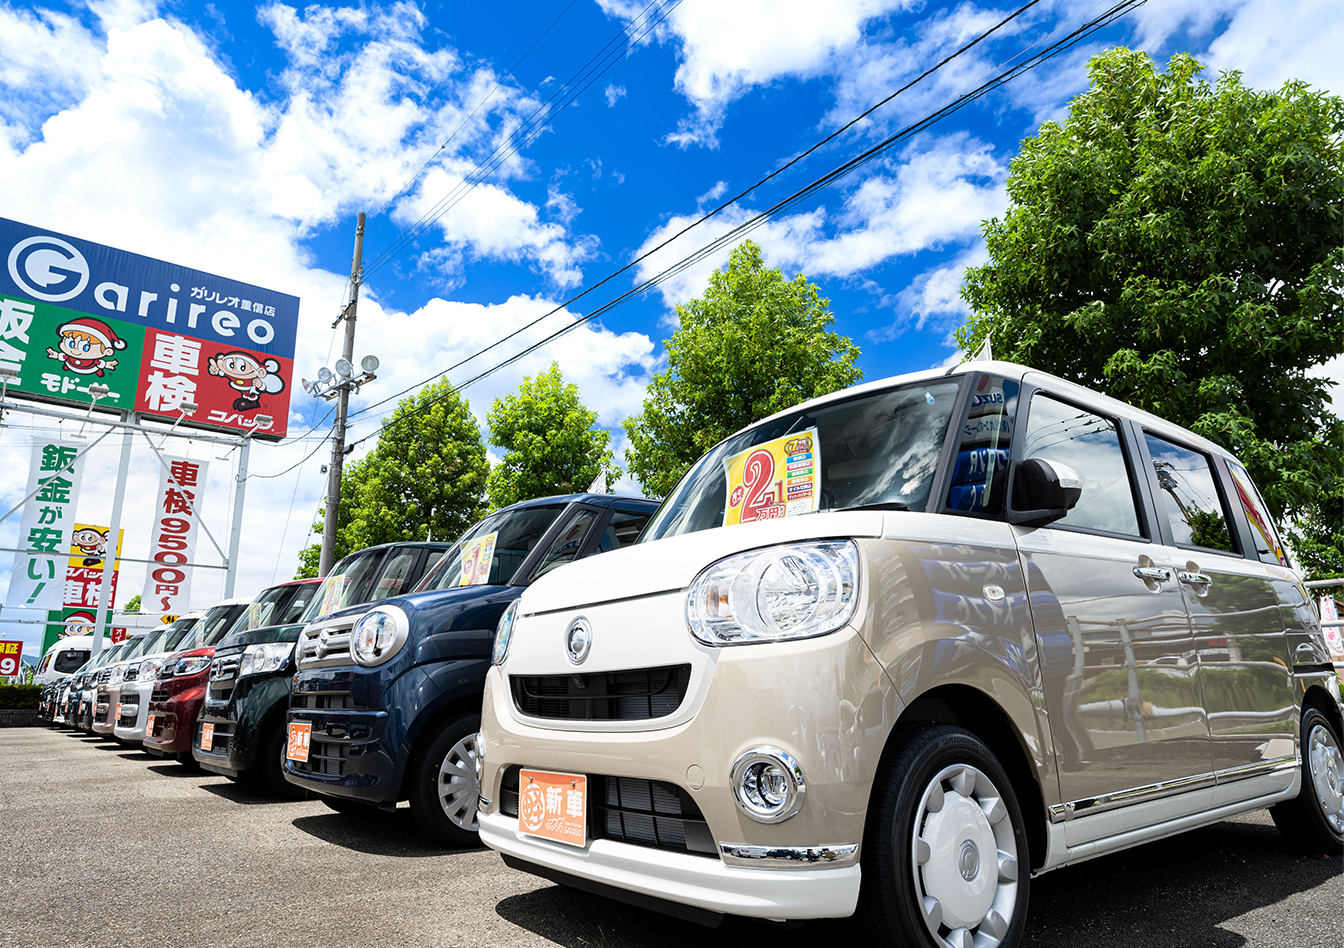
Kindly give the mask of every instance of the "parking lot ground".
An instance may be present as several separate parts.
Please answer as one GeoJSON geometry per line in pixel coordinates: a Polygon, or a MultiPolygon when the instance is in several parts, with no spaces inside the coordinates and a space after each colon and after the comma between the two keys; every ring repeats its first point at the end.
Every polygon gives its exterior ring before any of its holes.
{"type": "MultiPolygon", "coordinates": [[[[778,944],[867,944],[850,921],[819,921],[791,930],[737,918],[711,930],[572,890],[509,869],[488,849],[448,851],[426,843],[405,810],[358,819],[334,813],[318,800],[277,802],[221,777],[196,772],[110,741],[41,728],[0,728],[0,914],[0,946],[323,946],[521,946],[713,948],[762,941],[778,944]]],[[[1326,860],[1288,853],[1264,811],[1048,874],[1033,881],[1027,945],[1101,948],[1147,946],[1266,946],[1338,948],[1344,944],[1344,854],[1326,860]]]]}

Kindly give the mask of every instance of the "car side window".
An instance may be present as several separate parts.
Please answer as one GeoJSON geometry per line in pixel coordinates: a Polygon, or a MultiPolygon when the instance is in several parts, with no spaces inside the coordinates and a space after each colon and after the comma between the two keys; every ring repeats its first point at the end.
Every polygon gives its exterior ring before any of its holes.
{"type": "Polygon", "coordinates": [[[1080,475],[1082,493],[1076,506],[1052,524],[1142,538],[1136,503],[1117,421],[1066,403],[1042,393],[1033,396],[1023,440],[1022,461],[1038,457],[1067,466],[1080,475]]]}
{"type": "Polygon", "coordinates": [[[1217,487],[1216,474],[1210,458],[1204,454],[1145,432],[1145,443],[1152,461],[1158,489],[1157,501],[1159,514],[1169,526],[1174,543],[1179,546],[1193,546],[1231,553],[1237,552],[1229,530],[1229,518],[1217,487]]]}
{"type": "Polygon", "coordinates": [[[957,453],[947,499],[947,506],[955,511],[977,514],[999,515],[1003,509],[1013,425],[1020,386],[1018,382],[982,374],[971,394],[967,418],[961,434],[962,439],[957,453]]]}
{"type": "Polygon", "coordinates": [[[581,508],[565,523],[557,536],[544,553],[538,565],[533,571],[530,581],[538,578],[546,573],[575,559],[582,548],[587,537],[600,512],[585,508],[581,508]]]}
{"type": "Polygon", "coordinates": [[[620,511],[614,511],[611,518],[598,543],[597,552],[608,552],[625,548],[633,544],[651,518],[653,512],[635,513],[620,511]]]}
{"type": "Polygon", "coordinates": [[[1251,533],[1258,558],[1263,562],[1290,568],[1290,562],[1282,546],[1276,529],[1263,498],[1243,466],[1233,461],[1228,461],[1228,468],[1237,497],[1251,527],[1251,533]]]}

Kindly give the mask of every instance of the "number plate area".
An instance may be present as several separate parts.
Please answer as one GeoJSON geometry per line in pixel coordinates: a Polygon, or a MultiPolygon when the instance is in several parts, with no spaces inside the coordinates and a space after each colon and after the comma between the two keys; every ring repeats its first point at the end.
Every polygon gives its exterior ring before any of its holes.
{"type": "Polygon", "coordinates": [[[587,802],[587,778],[583,775],[547,772],[524,769],[519,773],[519,828],[521,833],[578,847],[586,846],[587,802]]]}

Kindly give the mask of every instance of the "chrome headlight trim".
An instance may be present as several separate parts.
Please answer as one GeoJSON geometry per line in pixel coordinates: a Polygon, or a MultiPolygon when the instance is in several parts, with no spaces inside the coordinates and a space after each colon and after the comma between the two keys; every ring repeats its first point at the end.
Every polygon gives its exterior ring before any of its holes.
{"type": "Polygon", "coordinates": [[[237,677],[241,678],[250,675],[267,673],[276,671],[283,667],[293,653],[295,643],[287,642],[273,642],[249,645],[243,651],[238,666],[237,677]]]}
{"type": "Polygon", "coordinates": [[[373,609],[356,621],[350,633],[350,654],[356,663],[365,667],[375,667],[390,661],[404,645],[409,636],[410,620],[402,609],[394,605],[383,604],[373,609]]]}
{"type": "Polygon", "coordinates": [[[851,539],[790,543],[755,549],[725,557],[701,570],[686,591],[685,617],[689,631],[698,641],[714,647],[798,640],[829,634],[843,628],[853,616],[859,597],[859,546],[851,539]]]}
{"type": "Polygon", "coordinates": [[[730,785],[738,808],[751,819],[760,823],[773,824],[784,822],[798,813],[802,806],[806,791],[806,781],[799,764],[791,755],[779,748],[767,745],[760,745],[748,749],[735,760],[730,771],[730,785]],[[785,787],[782,801],[773,807],[763,803],[762,796],[750,789],[758,770],[775,769],[783,775],[785,787]]]}
{"type": "Polygon", "coordinates": [[[501,665],[507,657],[513,628],[519,608],[520,599],[514,599],[505,609],[498,622],[494,644],[492,649],[491,662],[492,666],[501,665]]]}

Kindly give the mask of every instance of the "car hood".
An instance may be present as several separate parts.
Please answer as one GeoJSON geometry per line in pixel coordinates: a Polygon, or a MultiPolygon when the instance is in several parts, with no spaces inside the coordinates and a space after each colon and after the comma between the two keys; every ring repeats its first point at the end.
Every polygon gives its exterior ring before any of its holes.
{"type": "Polygon", "coordinates": [[[299,633],[304,626],[300,622],[245,630],[229,634],[219,641],[215,647],[216,650],[224,651],[238,647],[254,644],[297,640],[299,633]]]}
{"type": "Polygon", "coordinates": [[[848,511],[819,513],[746,524],[716,528],[635,545],[626,549],[592,556],[561,567],[534,582],[521,599],[520,611],[527,615],[580,607],[611,600],[634,598],[686,588],[704,567],[734,553],[777,544],[817,539],[883,536],[885,517],[894,515],[878,511],[848,511]]]}

